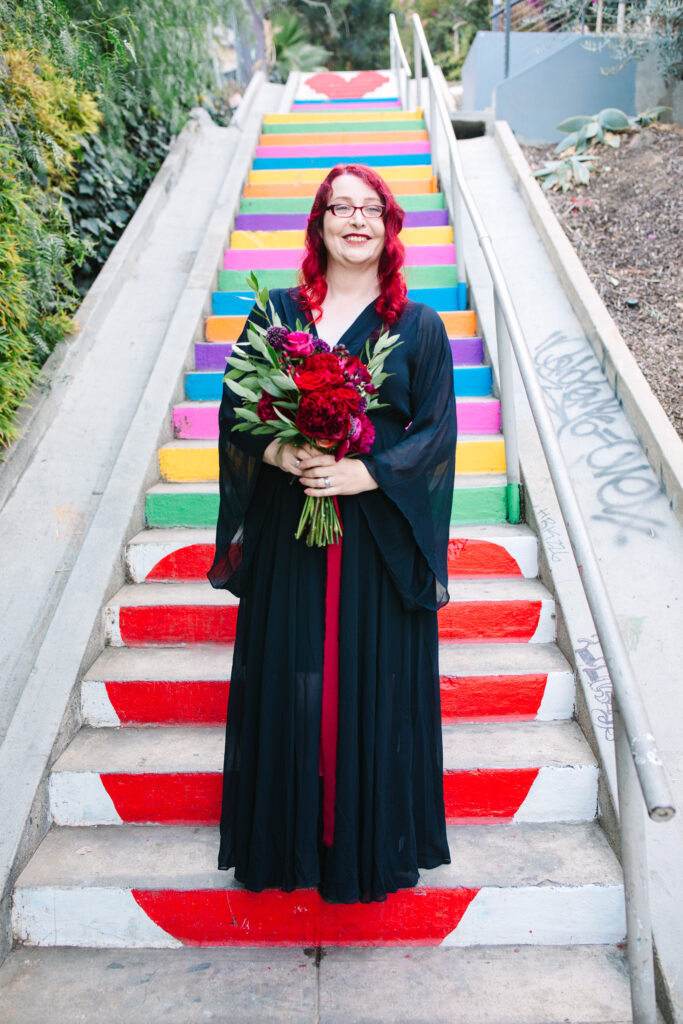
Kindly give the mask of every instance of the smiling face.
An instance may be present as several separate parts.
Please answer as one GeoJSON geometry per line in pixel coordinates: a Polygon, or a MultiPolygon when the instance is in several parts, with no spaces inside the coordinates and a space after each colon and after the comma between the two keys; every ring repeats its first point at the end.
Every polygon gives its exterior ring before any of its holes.
{"type": "MultiPolygon", "coordinates": [[[[324,213],[322,229],[323,238],[329,261],[345,267],[369,267],[378,265],[384,246],[385,238],[385,227],[383,218],[366,218],[358,208],[350,218],[338,218],[329,209],[324,213]]],[[[380,195],[360,178],[350,174],[342,174],[334,180],[328,205],[344,202],[354,206],[378,204],[383,205],[380,195]]]]}

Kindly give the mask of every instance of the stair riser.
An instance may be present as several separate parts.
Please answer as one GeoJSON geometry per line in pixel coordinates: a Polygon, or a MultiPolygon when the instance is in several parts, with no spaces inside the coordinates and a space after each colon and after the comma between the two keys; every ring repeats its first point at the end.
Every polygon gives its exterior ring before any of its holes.
{"type": "MultiPolygon", "coordinates": [[[[209,482],[218,480],[218,451],[213,447],[168,447],[159,450],[159,465],[162,479],[169,482],[209,482]]],[[[459,441],[456,451],[455,467],[458,474],[473,474],[482,473],[501,474],[505,472],[505,458],[504,443],[501,437],[484,441],[468,440],[466,435],[459,441]]]]}
{"type": "MultiPolygon", "coordinates": [[[[174,436],[180,439],[214,439],[218,437],[218,407],[215,406],[189,409],[174,409],[172,417],[174,436]]],[[[457,409],[459,434],[499,434],[501,426],[501,413],[499,400],[495,401],[459,403],[457,409]]]]}
{"type": "MultiPolygon", "coordinates": [[[[299,266],[305,242],[305,231],[232,231],[230,238],[230,248],[228,252],[239,250],[249,252],[266,250],[273,251],[299,251],[299,262],[293,265],[299,266]]],[[[440,227],[404,228],[398,236],[406,248],[406,261],[411,258],[411,251],[415,248],[433,249],[437,247],[450,248],[453,252],[453,231],[449,225],[440,227]]],[[[434,263],[453,262],[453,259],[435,259],[434,263]]],[[[231,269],[228,265],[225,269],[231,269]]]]}
{"type": "MultiPolygon", "coordinates": [[[[195,366],[198,371],[217,370],[224,372],[227,358],[232,353],[233,343],[199,342],[195,344],[195,366]]],[[[450,344],[453,355],[453,365],[459,367],[477,367],[483,360],[483,343],[481,338],[463,338],[461,339],[450,339],[450,344]]]]}
{"type": "MultiPolygon", "coordinates": [[[[448,572],[450,577],[467,578],[535,578],[537,574],[537,546],[535,536],[512,537],[501,543],[463,538],[451,538],[448,549],[448,572]]],[[[126,565],[129,577],[134,584],[149,581],[166,582],[203,581],[214,557],[215,545],[203,543],[186,545],[170,542],[155,542],[153,534],[148,541],[129,545],[126,552],[126,565]]]]}
{"type": "MultiPolygon", "coordinates": [[[[286,185],[300,184],[318,186],[325,178],[329,172],[329,167],[315,167],[264,169],[251,170],[248,175],[248,184],[265,186],[271,192],[270,186],[279,184],[286,185]]],[[[424,165],[384,166],[380,172],[383,179],[390,183],[393,192],[393,181],[410,181],[409,191],[415,191],[415,183],[421,181],[430,182],[434,181],[434,187],[429,191],[437,191],[435,180],[432,169],[428,163],[424,165]]]]}
{"type": "Polygon", "coordinates": [[[400,101],[397,99],[393,101],[380,100],[376,101],[302,102],[293,104],[293,111],[302,113],[328,113],[349,112],[384,111],[390,108],[397,109],[401,106],[400,101]]]}
{"type": "MultiPolygon", "coordinates": [[[[166,605],[110,607],[105,609],[105,635],[107,644],[118,647],[172,646],[207,643],[228,643],[234,641],[238,605],[166,605]]],[[[472,643],[511,642],[552,642],[555,638],[555,610],[553,600],[479,601],[466,602],[452,601],[438,612],[439,637],[444,640],[472,643]]]]}
{"type": "MultiPolygon", "coordinates": [[[[453,286],[441,288],[412,288],[408,290],[408,298],[415,302],[421,302],[438,312],[463,311],[465,307],[461,307],[463,292],[466,297],[466,289],[453,286]]],[[[235,316],[248,316],[254,303],[254,297],[252,292],[245,292],[239,293],[218,291],[213,294],[212,303],[212,309],[213,315],[235,316]]]]}
{"type": "MultiPolygon", "coordinates": [[[[142,726],[148,725],[219,726],[225,724],[229,690],[228,680],[168,681],[159,680],[111,681],[83,680],[81,691],[81,705],[84,724],[97,727],[142,726]]],[[[465,721],[548,721],[571,718],[573,711],[574,683],[570,673],[555,673],[520,676],[508,675],[457,678],[441,676],[442,721],[447,724],[465,721]]]]}
{"type": "MultiPolygon", "coordinates": [[[[239,214],[294,213],[302,214],[307,218],[311,208],[312,200],[305,196],[295,196],[287,197],[282,196],[273,198],[253,198],[243,197],[240,203],[239,214]]],[[[444,193],[426,193],[422,192],[414,195],[403,194],[399,203],[405,211],[446,210],[444,193]]]]}
{"type": "MultiPolygon", "coordinates": [[[[109,773],[60,771],[52,773],[49,783],[50,804],[53,821],[60,826],[85,826],[109,824],[160,824],[182,826],[219,824],[223,776],[220,771],[164,773],[109,773]]],[[[521,822],[557,822],[594,820],[597,806],[597,768],[592,766],[570,767],[543,767],[505,770],[486,768],[468,771],[444,771],[444,796],[446,819],[449,824],[521,822]]]]}
{"type": "MultiPolygon", "coordinates": [[[[147,493],[145,504],[145,518],[148,526],[164,528],[177,527],[215,527],[218,515],[218,493],[182,492],[177,493],[147,493]]],[[[504,486],[474,487],[454,491],[451,519],[453,525],[476,523],[489,524],[504,523],[507,518],[507,500],[504,486]]]]}
{"type": "Polygon", "coordinates": [[[263,124],[269,126],[304,124],[308,125],[320,121],[326,124],[379,122],[394,125],[398,122],[406,122],[411,126],[419,122],[424,123],[422,110],[419,108],[412,111],[386,111],[380,114],[359,111],[351,117],[342,112],[326,112],[326,116],[322,117],[316,113],[298,111],[294,109],[287,113],[264,114],[263,124]]]}
{"type": "MultiPolygon", "coordinates": [[[[250,231],[263,230],[267,231],[284,230],[305,230],[308,218],[308,213],[294,213],[274,212],[268,213],[238,214],[235,221],[235,230],[246,230],[250,231]]],[[[447,226],[449,222],[447,210],[406,211],[404,221],[404,227],[424,227],[447,226]]]]}
{"type": "MultiPolygon", "coordinates": [[[[435,266],[420,266],[404,265],[404,273],[409,291],[418,288],[458,287],[457,268],[454,264],[435,266]]],[[[270,288],[289,288],[297,285],[297,269],[289,269],[273,270],[267,269],[259,272],[258,277],[260,286],[270,288]]],[[[232,271],[220,270],[218,274],[218,290],[228,292],[245,292],[251,296],[252,293],[246,281],[245,271],[232,271]]],[[[464,336],[453,332],[452,337],[464,336]]]]}
{"type": "MultiPolygon", "coordinates": [[[[293,282],[301,266],[303,255],[303,237],[299,246],[296,241],[297,232],[274,232],[270,235],[284,235],[287,244],[277,245],[249,246],[244,244],[248,237],[257,235],[257,232],[239,232],[239,244],[224,252],[223,269],[237,271],[241,274],[240,287],[244,286],[246,277],[250,271],[255,270],[259,277],[259,284],[264,284],[258,271],[269,270],[292,270],[293,282]]],[[[455,267],[456,259],[455,248],[451,242],[434,241],[407,246],[404,266],[408,268],[417,267],[455,267]]],[[[444,231],[440,228],[423,230],[444,231]]]]}
{"type": "Polygon", "coordinates": [[[312,146],[331,147],[341,145],[371,145],[379,144],[386,147],[390,144],[423,143],[430,141],[426,129],[401,130],[395,131],[384,128],[377,133],[376,139],[366,131],[322,131],[315,125],[315,130],[310,132],[300,130],[293,132],[265,132],[259,137],[258,144],[260,148],[305,147],[312,146]]]}
{"type": "Polygon", "coordinates": [[[326,904],[314,889],[287,893],[271,890],[256,894],[230,887],[228,899],[225,888],[205,890],[154,890],[123,887],[106,889],[86,885],[78,889],[50,887],[18,890],[14,899],[13,924],[15,939],[28,945],[127,948],[193,946],[358,946],[441,945],[448,946],[612,944],[622,941],[625,930],[623,888],[615,885],[558,886],[550,883],[541,888],[510,886],[454,889],[419,887],[400,891],[385,902],[347,906],[326,904]]]}
{"type": "MultiPolygon", "coordinates": [[[[207,341],[224,342],[237,342],[246,322],[246,316],[210,316],[206,318],[205,329],[205,337],[207,341]]],[[[443,323],[449,337],[475,337],[477,333],[476,326],[476,315],[470,311],[453,311],[451,312],[439,312],[439,316],[443,323]]]]}
{"type": "Polygon", "coordinates": [[[424,120],[416,119],[363,121],[357,120],[327,121],[319,120],[306,123],[300,120],[288,123],[273,124],[264,122],[259,144],[268,144],[268,139],[280,139],[338,138],[345,141],[365,141],[376,133],[386,140],[409,141],[414,136],[418,138],[428,137],[424,120]]]}
{"type": "MultiPolygon", "coordinates": [[[[403,166],[431,163],[429,139],[418,139],[397,141],[367,140],[360,142],[348,142],[331,141],[307,143],[300,143],[294,148],[282,143],[278,144],[258,145],[255,153],[254,168],[276,166],[272,161],[282,161],[282,166],[292,167],[309,166],[327,166],[327,164],[311,164],[303,161],[310,159],[323,159],[332,161],[330,166],[349,158],[356,159],[361,157],[376,158],[388,158],[392,166],[403,166]],[[403,159],[410,156],[417,159],[403,159]]],[[[366,160],[361,160],[367,166],[373,166],[366,160]]]]}

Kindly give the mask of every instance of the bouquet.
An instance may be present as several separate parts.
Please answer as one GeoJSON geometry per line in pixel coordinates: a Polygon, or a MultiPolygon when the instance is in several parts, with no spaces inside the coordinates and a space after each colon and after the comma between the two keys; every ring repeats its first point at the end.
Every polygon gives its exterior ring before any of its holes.
{"type": "MultiPolygon", "coordinates": [[[[248,324],[249,355],[235,345],[227,362],[229,367],[223,381],[243,401],[234,411],[239,421],[233,430],[274,435],[281,445],[290,442],[298,446],[308,443],[322,452],[334,454],[336,460],[370,451],[375,435],[368,411],[385,406],[377,398],[379,386],[388,375],[383,372],[384,361],[392,350],[402,343],[397,335],[390,336],[387,330],[379,335],[370,354],[370,338],[364,344],[366,363],[339,344],[333,347],[304,330],[298,319],[293,330],[283,324],[274,310],[266,288],[261,289],[253,272],[247,280],[268,326],[248,324]]],[[[333,497],[307,495],[294,538],[300,539],[306,530],[306,544],[322,547],[335,542],[342,532],[333,497]]]]}

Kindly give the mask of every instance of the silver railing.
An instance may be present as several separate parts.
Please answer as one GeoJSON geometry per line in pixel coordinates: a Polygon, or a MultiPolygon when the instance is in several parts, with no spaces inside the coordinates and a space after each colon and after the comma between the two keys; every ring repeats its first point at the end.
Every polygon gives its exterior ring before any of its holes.
{"type": "MultiPolygon", "coordinates": [[[[542,445],[587,600],[612,683],[612,705],[615,727],[615,750],[621,855],[626,905],[627,950],[634,1024],[656,1024],[657,1019],[644,818],[641,805],[644,799],[649,817],[657,823],[672,819],[675,810],[666,775],[610,601],[535,369],[533,360],[496,254],[466,181],[454,133],[436,76],[434,65],[419,17],[412,15],[415,62],[414,94],[417,105],[424,105],[422,63],[425,68],[429,91],[428,126],[436,170],[438,174],[435,147],[439,130],[445,140],[450,168],[450,205],[454,223],[459,280],[466,280],[460,216],[463,205],[474,229],[491,278],[494,300],[496,339],[507,458],[514,459],[519,482],[512,376],[515,357],[542,445]],[[508,447],[511,437],[515,438],[512,448],[508,447]]],[[[400,53],[394,43],[392,60],[400,53]]]]}

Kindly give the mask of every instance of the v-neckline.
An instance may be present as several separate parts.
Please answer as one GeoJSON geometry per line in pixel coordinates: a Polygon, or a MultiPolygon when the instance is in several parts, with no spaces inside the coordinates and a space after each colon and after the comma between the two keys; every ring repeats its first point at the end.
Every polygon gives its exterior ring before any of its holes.
{"type": "MultiPolygon", "coordinates": [[[[364,308],[346,329],[332,347],[339,344],[343,344],[347,336],[356,326],[367,313],[370,309],[374,310],[377,302],[377,298],[373,298],[364,308]]],[[[319,339],[316,322],[312,320],[309,325],[315,337],[319,339]]],[[[361,340],[363,345],[372,331],[369,331],[367,335],[361,340]]],[[[376,314],[378,318],[379,320],[379,314],[376,314]]]]}

